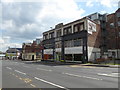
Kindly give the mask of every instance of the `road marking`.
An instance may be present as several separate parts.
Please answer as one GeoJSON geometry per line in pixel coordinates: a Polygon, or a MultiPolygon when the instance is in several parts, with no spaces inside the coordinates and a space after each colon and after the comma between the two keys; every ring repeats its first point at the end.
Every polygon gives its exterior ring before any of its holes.
{"type": "Polygon", "coordinates": [[[37,77],[34,77],[35,79],[46,83],[60,88],[67,89],[65,87],[58,85],[48,81],[41,79],[37,77]]]}
{"type": "Polygon", "coordinates": [[[19,79],[22,80],[21,76],[19,79]]]}
{"type": "Polygon", "coordinates": [[[40,68],[36,68],[36,69],[46,71],[51,71],[53,70],[49,70],[40,68]]]}
{"type": "Polygon", "coordinates": [[[92,77],[84,76],[77,75],[68,73],[61,73],[64,74],[71,76],[79,77],[91,79],[98,80],[103,80],[101,79],[92,77]]]}
{"type": "Polygon", "coordinates": [[[24,75],[25,75],[27,74],[20,71],[16,70],[14,70],[14,71],[24,75]]]}
{"type": "Polygon", "coordinates": [[[114,77],[118,78],[119,77],[118,74],[114,73],[109,74],[101,73],[97,73],[98,75],[105,76],[114,77]]]}
{"type": "Polygon", "coordinates": [[[14,76],[19,77],[17,75],[14,76]]]}
{"type": "Polygon", "coordinates": [[[24,78],[26,79],[22,79],[26,82],[24,83],[28,83],[32,82],[32,80],[28,78],[24,78]]]}
{"type": "Polygon", "coordinates": [[[37,87],[35,85],[31,84],[29,84],[33,87],[37,87]]]}
{"type": "Polygon", "coordinates": [[[7,69],[12,70],[12,68],[8,67],[6,67],[7,69]]]}
{"type": "Polygon", "coordinates": [[[118,75],[120,74],[120,73],[113,73],[111,74],[118,75]]]}

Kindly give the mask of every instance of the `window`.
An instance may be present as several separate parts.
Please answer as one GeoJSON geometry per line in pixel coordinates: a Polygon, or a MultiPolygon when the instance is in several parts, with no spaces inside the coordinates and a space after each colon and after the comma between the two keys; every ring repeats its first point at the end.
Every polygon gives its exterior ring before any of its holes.
{"type": "Polygon", "coordinates": [[[74,32],[78,32],[77,26],[74,27],[74,32]]]}
{"type": "Polygon", "coordinates": [[[120,21],[118,21],[118,26],[120,26],[120,21]]]}
{"type": "Polygon", "coordinates": [[[68,28],[68,34],[72,33],[72,29],[70,28],[68,28]]]}
{"type": "Polygon", "coordinates": [[[73,47],[74,45],[74,44],[73,40],[68,40],[70,41],[65,41],[65,47],[73,47]]]}
{"type": "Polygon", "coordinates": [[[61,42],[56,42],[55,46],[56,44],[56,48],[61,48],[61,42]]]}
{"type": "Polygon", "coordinates": [[[49,38],[54,38],[54,32],[50,32],[52,33],[49,33],[49,38]]]}
{"type": "Polygon", "coordinates": [[[118,12],[117,15],[117,17],[120,17],[120,12],[118,12]]]}
{"type": "Polygon", "coordinates": [[[72,33],[71,25],[70,27],[64,28],[64,35],[66,35],[72,33]]]}
{"type": "Polygon", "coordinates": [[[83,30],[84,29],[84,25],[82,23],[80,26],[80,30],[83,30]]]}
{"type": "Polygon", "coordinates": [[[82,46],[82,39],[78,39],[74,40],[74,47],[81,46],[82,46]]]}
{"type": "Polygon", "coordinates": [[[64,35],[68,34],[67,33],[67,29],[64,29],[64,35]]]}
{"type": "Polygon", "coordinates": [[[48,34],[45,34],[44,36],[44,40],[46,40],[48,36],[48,34]]]}
{"type": "Polygon", "coordinates": [[[61,29],[57,31],[57,37],[60,37],[61,35],[61,29]]]}
{"type": "Polygon", "coordinates": [[[83,30],[84,28],[84,24],[83,23],[79,23],[79,24],[74,25],[74,32],[78,32],[83,30]]]}

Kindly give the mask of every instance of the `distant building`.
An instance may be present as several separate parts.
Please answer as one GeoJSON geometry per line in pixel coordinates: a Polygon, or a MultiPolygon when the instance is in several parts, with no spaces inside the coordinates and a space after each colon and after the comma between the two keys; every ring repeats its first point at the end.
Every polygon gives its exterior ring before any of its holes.
{"type": "Polygon", "coordinates": [[[32,42],[34,43],[23,43],[22,48],[22,59],[25,60],[41,60],[41,56],[42,58],[41,53],[41,40],[39,39],[35,39],[37,40],[32,42]]]}
{"type": "Polygon", "coordinates": [[[21,58],[21,56],[22,48],[8,48],[8,50],[6,52],[6,57],[9,59],[17,59],[21,58]]]}

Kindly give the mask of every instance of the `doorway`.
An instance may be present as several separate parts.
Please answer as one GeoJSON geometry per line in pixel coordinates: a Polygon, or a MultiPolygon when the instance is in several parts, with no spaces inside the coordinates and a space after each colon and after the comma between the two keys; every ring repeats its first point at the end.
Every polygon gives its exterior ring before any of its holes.
{"type": "Polygon", "coordinates": [[[32,60],[34,60],[34,55],[32,55],[32,60]]]}

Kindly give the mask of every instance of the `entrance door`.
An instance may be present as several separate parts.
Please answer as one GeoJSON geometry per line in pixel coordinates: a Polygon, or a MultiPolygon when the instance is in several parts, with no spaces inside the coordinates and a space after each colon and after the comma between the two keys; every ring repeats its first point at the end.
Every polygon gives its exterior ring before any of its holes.
{"type": "Polygon", "coordinates": [[[32,55],[32,60],[34,60],[34,55],[32,55]]]}

